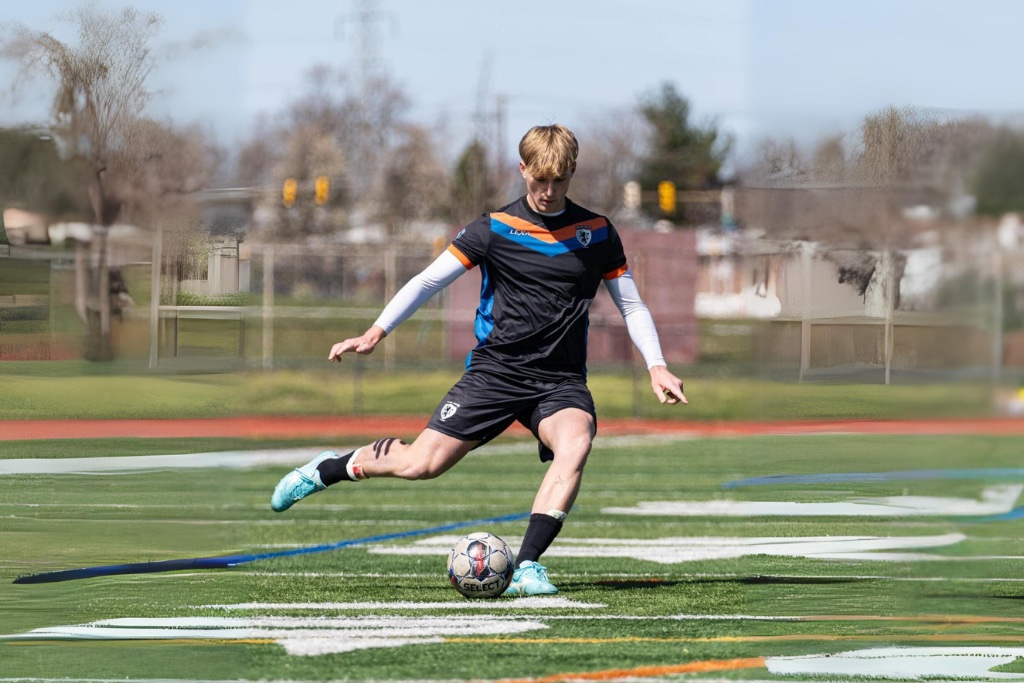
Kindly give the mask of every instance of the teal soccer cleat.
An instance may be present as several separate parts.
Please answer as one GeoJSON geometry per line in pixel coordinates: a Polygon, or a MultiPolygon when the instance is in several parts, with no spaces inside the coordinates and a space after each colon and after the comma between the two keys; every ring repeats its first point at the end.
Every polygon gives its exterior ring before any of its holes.
{"type": "Polygon", "coordinates": [[[503,595],[508,596],[527,596],[556,594],[559,590],[548,580],[546,567],[536,562],[527,561],[515,570],[512,581],[503,595]]]}
{"type": "Polygon", "coordinates": [[[288,509],[296,502],[316,492],[328,488],[322,482],[316,467],[322,462],[328,459],[342,457],[332,451],[325,451],[308,463],[294,470],[283,477],[276,486],[271,499],[271,508],[277,512],[282,512],[288,509]]]}

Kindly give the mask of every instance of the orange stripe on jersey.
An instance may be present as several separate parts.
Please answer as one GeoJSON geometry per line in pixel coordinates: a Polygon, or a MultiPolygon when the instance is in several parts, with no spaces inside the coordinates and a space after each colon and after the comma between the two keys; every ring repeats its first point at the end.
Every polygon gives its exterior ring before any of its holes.
{"type": "Polygon", "coordinates": [[[524,219],[505,213],[492,213],[490,217],[516,230],[528,233],[533,237],[544,242],[553,243],[557,241],[551,232],[524,219]]]}
{"type": "Polygon", "coordinates": [[[468,269],[472,269],[474,265],[454,244],[450,244],[446,250],[453,255],[468,269]]]}
{"type": "Polygon", "coordinates": [[[575,237],[578,227],[586,227],[594,230],[608,226],[604,218],[598,218],[564,227],[554,231],[550,231],[521,218],[505,213],[491,213],[492,218],[516,230],[528,233],[532,237],[544,242],[551,243],[562,242],[575,237]]]}
{"type": "Polygon", "coordinates": [[[624,264],[623,266],[613,271],[606,273],[602,276],[603,279],[608,280],[615,279],[625,274],[628,270],[628,264],[624,264]]]}
{"type": "Polygon", "coordinates": [[[588,221],[584,221],[556,230],[551,233],[557,241],[562,242],[576,237],[577,229],[583,227],[588,228],[592,230],[596,230],[607,227],[607,221],[602,218],[596,218],[588,221]]]}

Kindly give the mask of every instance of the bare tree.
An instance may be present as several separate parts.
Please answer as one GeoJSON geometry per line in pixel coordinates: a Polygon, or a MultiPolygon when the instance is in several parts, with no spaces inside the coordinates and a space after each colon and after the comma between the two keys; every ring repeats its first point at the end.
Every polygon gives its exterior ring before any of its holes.
{"type": "MultiPolygon", "coordinates": [[[[385,186],[389,181],[387,163],[401,144],[408,144],[407,129],[402,119],[408,102],[403,92],[386,74],[375,76],[369,85],[355,84],[342,72],[317,63],[307,73],[307,89],[282,114],[273,119],[263,119],[240,155],[240,172],[244,182],[267,188],[263,202],[264,214],[274,217],[273,223],[265,226],[264,233],[279,239],[303,238],[311,234],[333,232],[347,227],[350,214],[361,209],[365,215],[380,215],[388,210],[376,203],[389,194],[385,186]],[[327,206],[314,206],[312,188],[316,177],[322,174],[330,179],[330,199],[327,206]],[[283,206],[281,189],[286,177],[298,181],[299,195],[291,207],[283,206]]],[[[436,202],[443,200],[443,193],[438,193],[436,202]]]]}
{"type": "Polygon", "coordinates": [[[199,125],[178,128],[147,118],[138,117],[126,122],[122,131],[123,144],[111,150],[105,175],[109,178],[109,191],[121,199],[122,217],[138,225],[152,225],[156,218],[169,211],[194,209],[190,198],[207,186],[215,168],[220,164],[220,157],[215,147],[207,138],[199,125]]]}
{"type": "Polygon", "coordinates": [[[634,111],[612,112],[605,118],[585,126],[580,135],[580,146],[579,163],[572,185],[572,197],[581,204],[601,213],[612,214],[622,206],[624,187],[626,183],[636,178],[645,142],[645,133],[642,122],[634,111]]]}
{"type": "Polygon", "coordinates": [[[831,184],[844,182],[848,174],[849,163],[846,150],[843,141],[843,135],[831,135],[819,140],[815,145],[810,163],[812,176],[815,182],[820,183],[831,184]]]}
{"type": "Polygon", "coordinates": [[[162,21],[158,15],[126,8],[117,13],[105,13],[92,6],[85,6],[61,15],[60,19],[78,27],[78,44],[63,43],[46,31],[36,31],[20,23],[9,24],[0,51],[0,55],[18,64],[18,82],[42,75],[54,84],[51,129],[63,146],[65,156],[87,159],[93,176],[91,190],[97,224],[107,227],[116,220],[121,201],[106,189],[104,178],[111,152],[124,144],[126,128],[145,109],[152,96],[144,83],[154,65],[150,44],[162,21]]]}
{"type": "Polygon", "coordinates": [[[788,184],[806,180],[805,175],[810,164],[794,138],[779,139],[768,137],[759,141],[757,148],[753,167],[748,171],[749,177],[754,178],[759,182],[779,182],[788,184]]]}
{"type": "Polygon", "coordinates": [[[20,23],[7,23],[0,38],[0,56],[17,64],[15,88],[36,77],[48,79],[53,86],[50,129],[68,163],[84,173],[94,216],[94,238],[99,263],[90,271],[86,320],[89,327],[88,358],[110,359],[110,270],[107,253],[108,230],[129,206],[139,216],[147,204],[151,212],[169,197],[194,190],[203,183],[210,160],[194,134],[183,135],[144,117],[152,94],[145,83],[155,63],[151,42],[163,23],[159,15],[130,8],[107,12],[89,4],[58,16],[77,28],[77,42],[62,42],[49,32],[36,30],[20,23]]]}
{"type": "Polygon", "coordinates": [[[406,233],[409,225],[416,221],[436,217],[442,204],[446,179],[444,169],[439,161],[429,132],[420,126],[408,126],[401,130],[402,140],[388,156],[385,162],[380,197],[378,203],[379,215],[387,230],[389,238],[399,237],[406,233]]]}
{"type": "Polygon", "coordinates": [[[836,263],[840,282],[850,283],[862,294],[871,287],[893,288],[892,304],[899,303],[898,283],[904,263],[897,250],[910,246],[922,226],[906,214],[909,208],[926,205],[944,220],[927,228],[952,229],[962,217],[956,208],[969,186],[972,175],[992,134],[989,123],[975,118],[948,119],[924,114],[917,109],[891,107],[864,118],[856,135],[828,137],[817,144],[810,162],[787,153],[789,145],[772,141],[764,146],[761,161],[748,171],[738,201],[744,222],[759,226],[776,238],[818,241],[826,257],[836,263]]]}

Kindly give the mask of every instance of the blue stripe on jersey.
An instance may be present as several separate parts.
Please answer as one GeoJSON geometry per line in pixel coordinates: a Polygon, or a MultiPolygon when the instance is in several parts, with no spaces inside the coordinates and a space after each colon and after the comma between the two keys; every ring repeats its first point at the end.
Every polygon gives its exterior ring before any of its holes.
{"type": "MultiPolygon", "coordinates": [[[[499,235],[528,248],[548,256],[555,256],[577,250],[584,247],[575,236],[561,242],[548,242],[541,240],[527,232],[516,229],[492,217],[490,223],[491,232],[499,235]]],[[[591,229],[591,239],[587,246],[606,240],[608,236],[608,229],[606,224],[603,228],[591,229]]]]}
{"type": "MultiPolygon", "coordinates": [[[[480,268],[481,276],[481,283],[480,302],[476,314],[474,326],[475,335],[477,339],[477,348],[483,345],[487,337],[493,329],[494,325],[493,313],[494,297],[493,285],[485,264],[481,264],[480,268]]],[[[465,364],[468,370],[472,355],[472,349],[467,355],[465,364]]]]}

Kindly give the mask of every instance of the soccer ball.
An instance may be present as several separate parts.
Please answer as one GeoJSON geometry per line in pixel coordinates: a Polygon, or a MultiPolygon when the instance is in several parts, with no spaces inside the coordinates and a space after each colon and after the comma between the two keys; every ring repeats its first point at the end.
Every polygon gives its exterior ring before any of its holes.
{"type": "Polygon", "coordinates": [[[514,571],[514,558],[511,549],[506,542],[499,537],[486,532],[474,532],[460,539],[451,549],[448,559],[448,576],[453,586],[466,598],[493,598],[501,595],[510,584],[514,571]]]}

